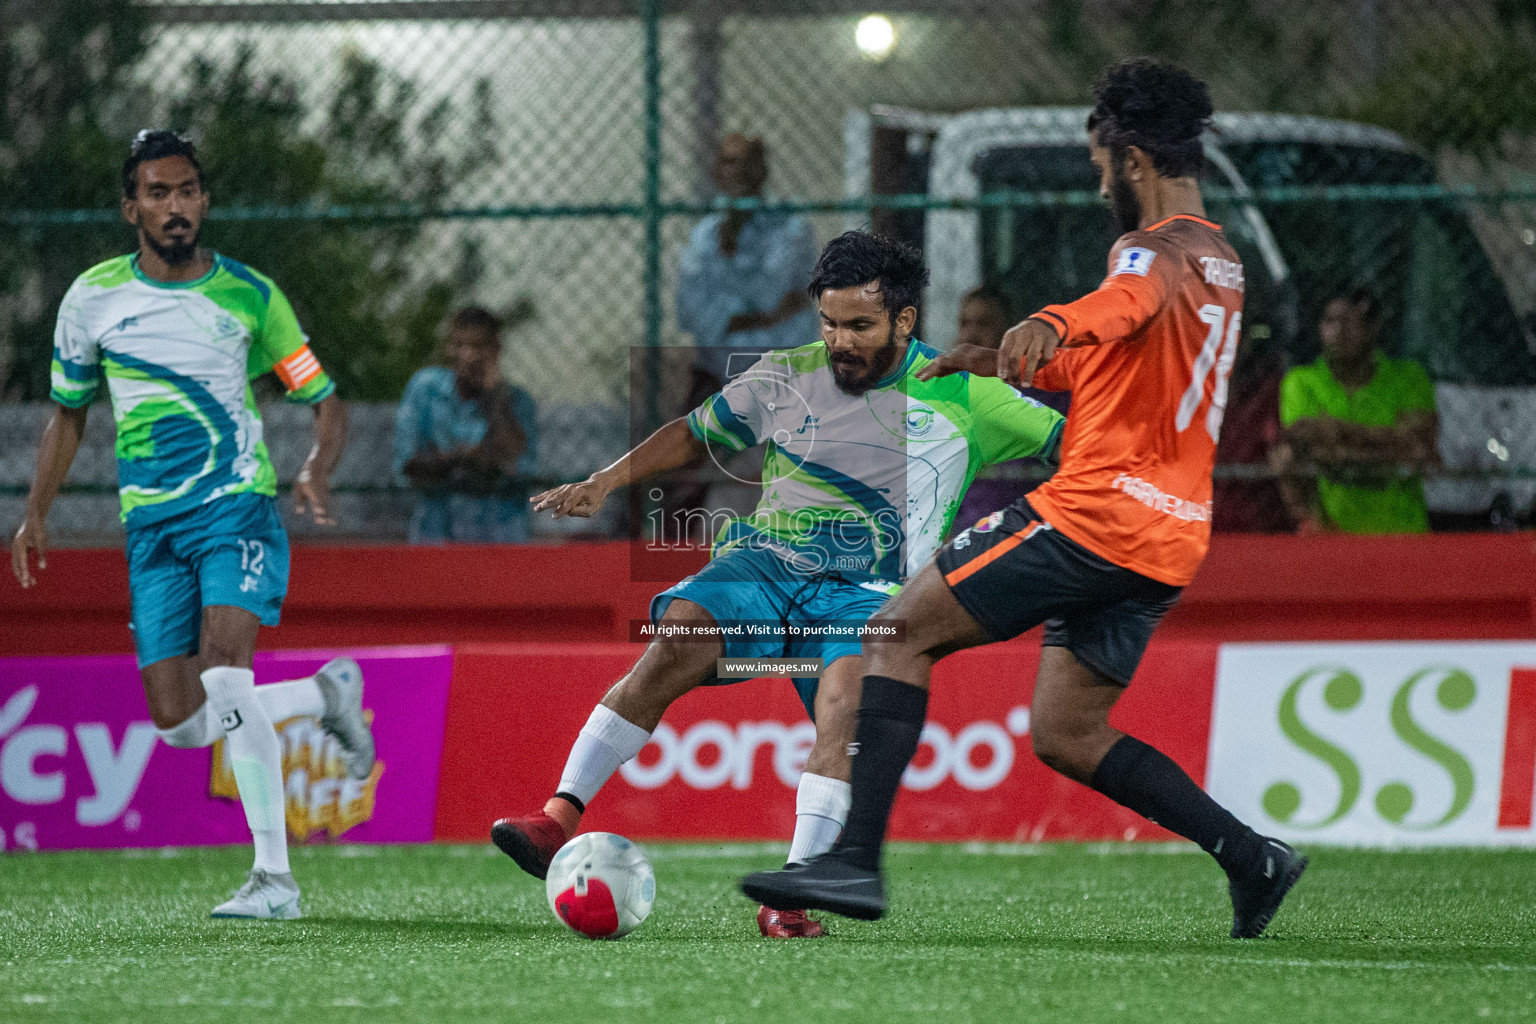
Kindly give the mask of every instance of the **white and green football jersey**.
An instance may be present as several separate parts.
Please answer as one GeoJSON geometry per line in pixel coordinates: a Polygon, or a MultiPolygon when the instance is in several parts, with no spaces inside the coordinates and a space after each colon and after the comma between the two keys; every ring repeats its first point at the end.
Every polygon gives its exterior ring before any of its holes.
{"type": "Polygon", "coordinates": [[[262,424],[248,381],[274,369],[287,387],[289,400],[315,404],[335,390],[313,355],[287,299],[270,279],[233,260],[215,254],[212,270],[194,282],[156,282],[141,274],[135,253],[101,263],[78,277],[64,297],[57,320],[52,367],[52,399],[68,407],[81,407],[94,399],[104,377],[108,385],[117,429],[116,450],[123,521],[131,528],[149,524],[226,495],[244,493],[275,495],[275,476],[262,437],[262,424]]]}
{"type": "Polygon", "coordinates": [[[767,353],[688,416],[689,427],[700,440],[726,454],[765,444],[762,497],[752,515],[726,524],[716,535],[715,556],[743,542],[774,547],[812,569],[859,573],[898,582],[925,565],[941,544],[976,473],[985,466],[1024,457],[1055,455],[1064,421],[1060,415],[999,380],[962,373],[920,382],[914,373],[937,357],[937,352],[913,338],[901,362],[866,394],[854,398],[836,387],[825,342],[767,353]]]}

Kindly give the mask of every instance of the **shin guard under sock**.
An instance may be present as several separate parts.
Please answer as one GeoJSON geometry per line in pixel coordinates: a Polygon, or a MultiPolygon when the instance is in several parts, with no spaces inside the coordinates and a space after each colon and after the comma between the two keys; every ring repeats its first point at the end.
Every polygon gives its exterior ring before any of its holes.
{"type": "Polygon", "coordinates": [[[1172,759],[1142,741],[1126,735],[1111,748],[1092,775],[1092,788],[1150,820],[1194,842],[1212,855],[1228,874],[1245,872],[1255,863],[1264,840],[1206,794],[1172,759]]]}
{"type": "Polygon", "coordinates": [[[888,820],[904,771],[916,753],[926,714],[928,690],[884,676],[868,675],[864,677],[852,762],[852,805],[837,849],[852,864],[878,871],[888,820]]]}

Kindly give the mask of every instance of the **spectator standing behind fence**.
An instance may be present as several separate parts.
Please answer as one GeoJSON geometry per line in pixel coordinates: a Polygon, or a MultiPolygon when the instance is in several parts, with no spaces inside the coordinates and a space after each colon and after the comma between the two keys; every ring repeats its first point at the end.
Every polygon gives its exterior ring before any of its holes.
{"type": "MultiPolygon", "coordinates": [[[[1003,336],[1019,319],[1009,298],[999,290],[983,285],[968,292],[961,299],[957,332],[953,343],[955,347],[968,344],[997,349],[1001,344],[1003,336]]],[[[976,479],[965,494],[954,524],[956,530],[968,528],[987,515],[1002,509],[1038,486],[1043,479],[976,479]]],[[[1026,396],[1065,414],[1071,398],[1068,392],[1046,392],[1030,388],[1023,390],[1026,396]]],[[[1001,464],[1021,469],[1039,470],[1039,461],[1031,459],[1001,464]]]]}
{"type": "MultiPolygon", "coordinates": [[[[780,213],[732,210],[708,215],[696,226],[680,259],[677,310],[680,330],[692,335],[697,350],[693,370],[698,403],[690,400],[690,409],[720,388],[729,373],[728,361],[734,349],[743,351],[736,361],[744,369],[763,351],[813,343],[820,338],[819,325],[805,290],[818,255],[809,223],[801,217],[780,213]]],[[[766,149],[762,140],[731,132],[721,140],[714,159],[713,181],[723,195],[733,198],[761,198],[768,175],[766,149]]]]}
{"type": "Polygon", "coordinates": [[[1380,305],[1372,293],[1359,288],[1327,302],[1319,326],[1323,353],[1314,363],[1290,370],[1281,385],[1280,412],[1286,443],[1277,460],[1287,472],[1282,481],[1283,490],[1302,531],[1335,530],[1352,533],[1423,533],[1429,528],[1421,476],[1401,476],[1401,466],[1421,467],[1435,462],[1438,425],[1433,386],[1425,370],[1414,361],[1389,358],[1378,349],[1382,323],[1380,305]],[[1307,466],[1316,467],[1316,477],[1300,472],[1307,466]]]}
{"type": "Polygon", "coordinates": [[[409,540],[419,544],[525,542],[529,537],[526,480],[534,471],[537,409],[531,395],[503,379],[499,365],[502,326],[498,317],[481,307],[462,308],[452,317],[446,344],[449,366],[425,366],[410,379],[396,415],[394,469],[419,493],[410,524],[409,540]]]}
{"type": "MultiPolygon", "coordinates": [[[[820,339],[820,323],[805,291],[818,256],[811,225],[799,216],[758,211],[729,210],[708,215],[696,226],[680,258],[677,303],[678,328],[693,337],[695,349],[685,410],[695,408],[720,389],[732,373],[746,369],[763,351],[811,344],[820,339]]],[[[731,198],[762,198],[768,175],[767,151],[762,139],[730,132],[721,139],[715,155],[711,178],[722,195],[731,198]]],[[[662,510],[670,521],[708,504],[708,482],[685,482],[667,487],[662,510]]],[[[742,479],[756,478],[762,453],[755,450],[732,463],[731,472],[742,479]]],[[[705,464],[701,462],[683,468],[695,471],[705,464]]],[[[755,495],[745,501],[746,509],[755,504],[755,495]]]]}

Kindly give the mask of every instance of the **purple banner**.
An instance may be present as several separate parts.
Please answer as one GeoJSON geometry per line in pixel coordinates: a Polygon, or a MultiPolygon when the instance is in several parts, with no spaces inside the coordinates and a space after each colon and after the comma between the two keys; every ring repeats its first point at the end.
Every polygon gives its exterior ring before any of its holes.
{"type": "MultiPolygon", "coordinates": [[[[249,842],[249,834],[220,743],[207,750],[172,749],[160,741],[150,718],[133,656],[0,658],[0,851],[200,845],[249,842]]],[[[258,685],[309,676],[329,659],[345,652],[359,661],[365,680],[363,707],[371,716],[379,760],[369,780],[345,779],[333,741],[312,717],[276,723],[283,746],[287,821],[292,841],[428,842],[432,836],[453,655],[446,646],[257,653],[254,669],[258,685]]]]}

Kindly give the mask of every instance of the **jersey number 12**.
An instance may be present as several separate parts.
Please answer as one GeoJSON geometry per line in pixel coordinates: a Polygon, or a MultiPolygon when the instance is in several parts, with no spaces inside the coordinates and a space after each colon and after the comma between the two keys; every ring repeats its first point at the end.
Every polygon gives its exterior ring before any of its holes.
{"type": "Polygon", "coordinates": [[[1176,429],[1181,432],[1189,427],[1204,396],[1206,378],[1215,368],[1215,383],[1210,406],[1205,419],[1206,428],[1213,442],[1218,441],[1228,394],[1228,380],[1235,358],[1241,326],[1242,312],[1238,311],[1230,313],[1219,304],[1206,304],[1198,310],[1198,317],[1209,326],[1209,333],[1194,363],[1192,379],[1181,399],[1176,416],[1176,429]]]}

